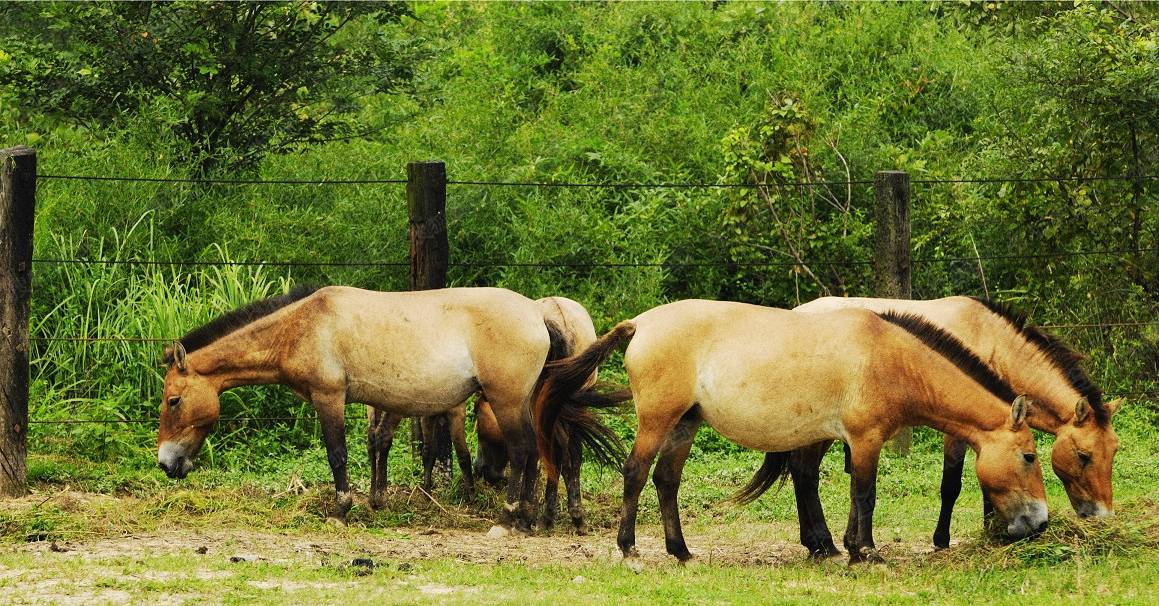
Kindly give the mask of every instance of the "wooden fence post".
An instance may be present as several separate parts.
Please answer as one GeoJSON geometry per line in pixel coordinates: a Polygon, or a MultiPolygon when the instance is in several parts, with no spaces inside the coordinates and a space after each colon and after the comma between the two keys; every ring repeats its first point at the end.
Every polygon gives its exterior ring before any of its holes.
{"type": "Polygon", "coordinates": [[[22,146],[0,150],[0,496],[23,496],[26,491],[26,476],[29,376],[29,313],[31,293],[31,270],[36,180],[36,156],[34,150],[22,146]]]}
{"type": "MultiPolygon", "coordinates": [[[[908,173],[901,171],[880,171],[875,174],[875,242],[874,267],[876,276],[875,295],[881,298],[908,299],[912,298],[911,283],[911,230],[909,217],[910,203],[910,185],[908,173]]],[[[904,455],[909,455],[912,439],[912,428],[904,428],[893,439],[892,443],[897,452],[904,455]]]]}
{"type": "MultiPolygon", "coordinates": [[[[445,215],[447,182],[445,163],[432,161],[407,163],[407,194],[409,221],[409,237],[411,264],[410,283],[411,290],[439,289],[446,287],[446,275],[449,262],[449,245],[445,215]]],[[[429,452],[434,458],[434,464],[451,468],[452,449],[449,424],[444,416],[433,417],[427,427],[433,435],[424,435],[417,418],[412,420],[412,436],[417,438],[415,445],[419,452],[429,452]]]]}

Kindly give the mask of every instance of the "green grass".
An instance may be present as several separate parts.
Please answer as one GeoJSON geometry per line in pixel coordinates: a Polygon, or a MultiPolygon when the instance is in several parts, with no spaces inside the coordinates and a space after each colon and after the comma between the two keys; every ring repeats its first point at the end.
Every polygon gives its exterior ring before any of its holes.
{"type": "MultiPolygon", "coordinates": [[[[169,480],[153,467],[148,448],[124,462],[100,462],[57,454],[34,454],[29,461],[33,495],[0,507],[0,584],[14,603],[80,599],[90,602],[283,603],[556,603],[570,599],[594,603],[900,603],[1031,603],[1062,599],[1079,603],[1154,603],[1159,562],[1159,506],[1154,495],[1156,443],[1131,420],[1143,408],[1124,416],[1123,446],[1116,464],[1116,516],[1107,522],[1075,520],[1058,480],[1046,473],[1052,522],[1042,537],[1010,544],[992,543],[982,538],[978,487],[968,476],[953,522],[955,545],[948,551],[931,553],[929,540],[935,522],[940,459],[932,432],[918,431],[913,455],[883,457],[875,527],[887,565],[847,567],[842,558],[814,564],[797,544],[795,514],[789,489],[740,508],[720,504],[759,464],[759,454],[723,448],[711,432],[700,436],[685,472],[680,506],[690,547],[700,557],[694,565],[681,566],[664,554],[654,489],[644,490],[638,535],[646,566],[638,575],[620,564],[614,552],[620,485],[617,473],[591,468],[584,472],[585,497],[594,536],[574,537],[565,527],[547,536],[490,544],[482,537],[500,507],[500,493],[484,486],[475,502],[465,503],[457,485],[442,478],[431,501],[415,488],[419,468],[405,447],[393,452],[391,501],[383,511],[372,511],[358,500],[345,529],[324,522],[333,495],[323,452],[319,446],[249,467],[222,464],[233,455],[219,451],[219,462],[202,464],[183,482],[169,480]],[[375,561],[373,572],[365,576],[349,563],[362,556],[375,561]],[[230,554],[258,554],[259,561],[229,562],[230,554]]],[[[848,480],[835,447],[822,466],[821,493],[833,532],[840,535],[848,505],[848,480]]],[[[352,482],[365,489],[367,474],[354,424],[351,429],[352,482]]],[[[1039,441],[1045,458],[1050,444],[1039,441]]]]}

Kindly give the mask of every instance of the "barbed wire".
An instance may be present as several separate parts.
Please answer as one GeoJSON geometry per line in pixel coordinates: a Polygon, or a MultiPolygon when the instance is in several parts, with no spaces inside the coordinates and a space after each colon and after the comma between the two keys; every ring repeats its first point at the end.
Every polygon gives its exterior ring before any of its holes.
{"type": "MultiPolygon", "coordinates": [[[[874,260],[854,260],[836,261],[823,260],[783,261],[671,261],[649,262],[561,262],[477,261],[449,262],[448,267],[471,268],[506,268],[510,267],[531,268],[614,268],[759,267],[797,267],[801,266],[820,267],[830,266],[847,267],[872,265],[874,260]]],[[[126,259],[34,258],[31,262],[53,265],[123,265],[193,267],[258,266],[285,267],[410,267],[410,261],[265,261],[261,260],[219,261],[149,260],[126,259]]],[[[1066,251],[1020,254],[990,254],[973,256],[916,258],[910,261],[914,264],[950,263],[995,260],[1037,259],[1150,253],[1159,251],[1159,246],[1142,248],[1066,251]]]]}
{"type": "Polygon", "coordinates": [[[240,185],[353,185],[376,184],[405,184],[409,182],[405,179],[346,179],[324,180],[264,179],[234,179],[134,177],[48,174],[37,174],[37,180],[58,180],[163,183],[193,184],[240,185]]]}
{"type": "MultiPolygon", "coordinates": [[[[874,179],[827,180],[778,183],[675,182],[607,182],[603,183],[560,181],[512,181],[479,179],[475,180],[446,180],[447,185],[490,187],[580,188],[615,189],[726,189],[730,188],[753,189],[801,188],[831,186],[870,185],[875,183],[874,179]]],[[[377,184],[407,184],[408,179],[329,179],[315,180],[283,179],[233,179],[80,175],[56,174],[37,174],[37,179],[56,180],[233,185],[354,185],[377,184]]],[[[1060,176],[923,178],[911,179],[910,184],[1010,183],[1077,181],[1130,181],[1159,179],[1159,175],[1104,175],[1100,176],[1058,175],[1060,176]]]]}

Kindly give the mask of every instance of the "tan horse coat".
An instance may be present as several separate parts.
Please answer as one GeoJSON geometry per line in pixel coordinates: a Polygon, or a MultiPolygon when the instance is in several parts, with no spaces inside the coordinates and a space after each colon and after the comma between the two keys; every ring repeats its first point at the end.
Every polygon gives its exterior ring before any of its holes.
{"type": "Polygon", "coordinates": [[[527,404],[548,354],[551,338],[540,308],[529,299],[511,291],[494,288],[459,288],[414,292],[376,292],[347,287],[327,287],[251,321],[186,354],[182,347],[166,377],[159,435],[159,462],[173,477],[184,477],[219,411],[219,393],[239,385],[281,383],[312,403],[318,412],[336,484],[339,519],[349,507],[343,418],[347,402],[361,402],[391,413],[412,416],[438,415],[460,405],[465,398],[480,389],[493,404],[495,415],[517,461],[502,523],[510,525],[522,493],[521,524],[529,527],[537,470],[527,404]]]}
{"type": "Polygon", "coordinates": [[[631,339],[623,356],[638,414],[637,438],[625,467],[625,493],[619,543],[626,557],[633,551],[636,503],[653,458],[661,453],[654,478],[660,497],[669,552],[681,559],[688,557],[675,508],[675,490],[696,429],[703,421],[737,444],[764,451],[787,451],[824,440],[840,439],[851,446],[860,520],[858,557],[874,557],[871,522],[876,465],[882,442],[904,425],[929,425],[960,437],[979,451],[979,477],[1008,521],[1011,534],[1022,536],[1040,527],[1046,521],[1045,494],[1031,436],[1019,407],[1012,424],[1010,403],[1002,400],[908,332],[867,311],[849,310],[824,314],[800,313],[738,303],[690,300],[659,306],[617,326],[583,354],[551,365],[548,378],[535,404],[541,456],[547,457],[551,445],[543,442],[555,414],[574,390],[567,378],[582,376],[593,364],[597,366],[618,343],[631,339]]]}

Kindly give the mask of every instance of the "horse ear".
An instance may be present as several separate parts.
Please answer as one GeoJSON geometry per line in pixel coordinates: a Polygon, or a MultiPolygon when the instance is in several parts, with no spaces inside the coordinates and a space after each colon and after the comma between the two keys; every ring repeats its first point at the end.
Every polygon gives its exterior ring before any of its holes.
{"type": "Polygon", "coordinates": [[[1124,403],[1124,398],[1118,398],[1107,402],[1104,404],[1104,408],[1106,411],[1108,416],[1112,416],[1121,410],[1121,408],[1124,403]]]}
{"type": "Polygon", "coordinates": [[[178,341],[174,341],[171,345],[167,345],[164,350],[163,358],[163,362],[168,365],[175,365],[180,372],[185,372],[187,368],[187,364],[186,360],[187,354],[183,345],[178,341]]]}
{"type": "Polygon", "coordinates": [[[1076,404],[1073,422],[1076,426],[1081,426],[1086,421],[1089,416],[1090,410],[1090,406],[1088,401],[1085,397],[1081,397],[1076,404]]]}
{"type": "Polygon", "coordinates": [[[1025,395],[1019,395],[1014,401],[1011,406],[1011,430],[1021,430],[1030,411],[1031,403],[1025,395]]]}

